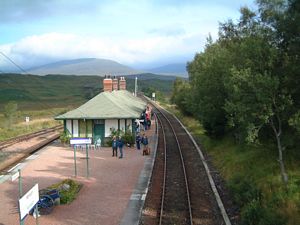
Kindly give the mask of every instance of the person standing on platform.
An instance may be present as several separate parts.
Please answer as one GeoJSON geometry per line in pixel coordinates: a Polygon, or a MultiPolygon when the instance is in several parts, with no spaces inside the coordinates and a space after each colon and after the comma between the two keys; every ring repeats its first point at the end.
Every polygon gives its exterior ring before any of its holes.
{"type": "Polygon", "coordinates": [[[144,149],[144,142],[145,134],[144,132],[141,138],[141,148],[144,149]]]}
{"type": "Polygon", "coordinates": [[[139,119],[137,119],[135,120],[136,132],[139,133],[140,131],[140,123],[139,119]]]}
{"type": "Polygon", "coordinates": [[[143,139],[144,150],[145,149],[149,148],[148,147],[148,139],[146,135],[145,135],[143,139]]]}
{"type": "Polygon", "coordinates": [[[146,120],[145,111],[141,114],[141,119],[140,117],[141,121],[144,121],[142,122],[143,126],[143,131],[147,130],[146,124],[146,120]]]}
{"type": "Polygon", "coordinates": [[[141,145],[141,138],[139,134],[140,133],[137,133],[136,140],[136,146],[137,150],[140,150],[141,148],[140,143],[141,145]]]}
{"type": "Polygon", "coordinates": [[[116,138],[116,136],[114,136],[112,142],[112,157],[116,156],[115,155],[115,153],[117,158],[117,156],[118,142],[116,138]]]}
{"type": "Polygon", "coordinates": [[[118,143],[118,147],[120,152],[120,156],[119,159],[123,158],[123,149],[124,143],[121,137],[122,136],[119,136],[118,143]]]}

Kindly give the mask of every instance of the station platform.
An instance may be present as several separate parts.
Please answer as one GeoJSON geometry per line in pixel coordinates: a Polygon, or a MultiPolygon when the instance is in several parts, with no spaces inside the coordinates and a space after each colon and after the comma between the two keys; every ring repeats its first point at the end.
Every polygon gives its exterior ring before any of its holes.
{"type": "MultiPolygon", "coordinates": [[[[17,171],[20,167],[23,183],[23,193],[25,193],[38,183],[40,190],[68,178],[81,182],[83,186],[77,197],[71,204],[55,206],[51,214],[39,217],[39,224],[64,225],[95,224],[116,225],[120,224],[125,225],[131,225],[138,224],[150,180],[156,152],[157,140],[157,136],[155,124],[153,120],[151,129],[145,132],[149,139],[149,145],[151,149],[151,154],[143,157],[142,152],[133,147],[125,147],[124,152],[124,158],[120,159],[116,157],[112,157],[112,149],[108,147],[103,147],[99,150],[89,150],[89,177],[87,177],[86,162],[86,152],[82,150],[77,151],[77,177],[74,176],[74,153],[73,148],[61,144],[57,142],[53,142],[25,160],[14,168],[11,172],[17,171]]],[[[18,206],[18,181],[10,181],[8,175],[0,184],[0,225],[15,225],[19,224],[18,206]]],[[[24,221],[25,224],[36,224],[35,219],[31,216],[27,216],[24,221]]]]}

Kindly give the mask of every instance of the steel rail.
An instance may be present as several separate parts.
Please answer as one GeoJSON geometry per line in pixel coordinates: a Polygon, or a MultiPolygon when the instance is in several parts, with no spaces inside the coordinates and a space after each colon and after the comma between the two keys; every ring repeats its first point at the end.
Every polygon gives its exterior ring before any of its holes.
{"type": "Polygon", "coordinates": [[[26,140],[32,138],[42,135],[46,133],[52,132],[60,129],[64,127],[62,125],[58,125],[50,128],[47,128],[42,130],[27,134],[19,136],[9,139],[5,141],[0,142],[0,150],[1,150],[7,147],[16,143],[17,142],[26,140]]]}
{"type": "Polygon", "coordinates": [[[160,123],[160,124],[162,131],[163,135],[164,149],[164,170],[163,175],[164,173],[163,182],[162,192],[161,201],[161,205],[160,212],[159,225],[162,225],[162,220],[164,204],[165,193],[166,179],[166,175],[167,167],[166,169],[167,157],[167,152],[166,139],[165,134],[164,127],[161,120],[158,116],[159,115],[155,114],[157,119],[160,123]]]}
{"type": "MultiPolygon", "coordinates": [[[[203,154],[200,148],[197,144],[193,137],[190,133],[178,118],[172,113],[165,109],[162,110],[166,111],[171,116],[175,118],[183,129],[184,129],[185,132],[189,137],[193,144],[196,148],[199,154],[203,165],[205,169],[206,174],[209,180],[210,186],[212,190],[218,205],[220,211],[224,221],[225,225],[231,225],[231,222],[229,218],[223,203],[221,198],[219,194],[215,183],[211,175],[210,169],[209,168],[207,164],[203,154]]],[[[152,105],[156,108],[158,108],[154,104],[152,101],[150,101],[152,105]]],[[[157,106],[161,108],[163,107],[157,106]]]]}
{"type": "MultiPolygon", "coordinates": [[[[190,195],[189,189],[186,172],[185,165],[183,157],[181,148],[179,143],[178,138],[172,125],[170,121],[165,115],[158,107],[153,104],[152,104],[161,114],[164,117],[171,128],[175,138],[178,148],[178,149],[180,156],[182,167],[182,171],[183,169],[185,183],[187,196],[188,206],[189,215],[190,225],[193,225],[193,219],[191,206],[190,195]]],[[[163,212],[162,214],[161,212],[160,218],[160,222],[159,224],[161,225],[163,212]]],[[[161,207],[161,211],[163,208],[164,207],[161,207]]],[[[161,121],[159,117],[158,115],[159,120],[161,121]]]]}

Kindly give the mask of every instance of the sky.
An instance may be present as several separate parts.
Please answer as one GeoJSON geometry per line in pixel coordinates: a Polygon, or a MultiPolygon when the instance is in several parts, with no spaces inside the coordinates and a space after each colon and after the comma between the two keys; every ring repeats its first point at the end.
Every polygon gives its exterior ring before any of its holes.
{"type": "MultiPolygon", "coordinates": [[[[149,68],[171,63],[184,63],[192,60],[196,53],[203,51],[206,39],[209,34],[215,39],[217,38],[219,22],[225,22],[230,19],[236,21],[240,16],[239,9],[243,6],[247,6],[252,9],[256,6],[252,0],[135,0],[9,0],[0,0],[0,52],[5,54],[18,65],[25,69],[61,60],[81,58],[99,58],[110,59],[135,68],[149,68]]],[[[1,54],[0,55],[0,73],[14,67],[12,63],[1,54]]]]}

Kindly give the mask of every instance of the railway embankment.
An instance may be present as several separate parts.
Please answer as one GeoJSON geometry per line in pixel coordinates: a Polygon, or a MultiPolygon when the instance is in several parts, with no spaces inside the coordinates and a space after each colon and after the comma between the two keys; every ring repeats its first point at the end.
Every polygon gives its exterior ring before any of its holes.
{"type": "Polygon", "coordinates": [[[212,172],[213,177],[228,214],[233,224],[260,224],[300,224],[299,203],[299,196],[300,172],[298,168],[300,157],[298,153],[290,149],[284,152],[290,179],[288,185],[284,186],[281,180],[277,157],[276,153],[274,153],[274,143],[262,143],[254,145],[243,144],[235,142],[233,137],[229,134],[222,138],[211,138],[205,134],[205,131],[199,122],[193,118],[185,116],[172,107],[166,107],[176,115],[190,131],[200,147],[212,172]]]}

